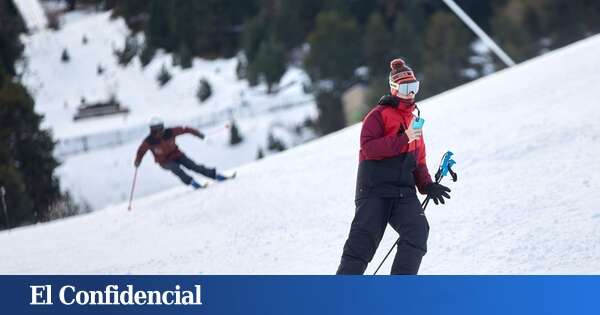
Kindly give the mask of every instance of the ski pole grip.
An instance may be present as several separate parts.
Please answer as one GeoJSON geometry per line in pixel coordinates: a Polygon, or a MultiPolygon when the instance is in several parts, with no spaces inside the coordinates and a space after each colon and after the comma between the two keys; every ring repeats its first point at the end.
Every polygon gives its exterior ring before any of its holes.
{"type": "Polygon", "coordinates": [[[441,169],[441,175],[442,177],[447,176],[449,169],[452,166],[457,163],[452,159],[453,154],[454,155],[451,151],[447,151],[442,161],[440,169],[441,169]]]}

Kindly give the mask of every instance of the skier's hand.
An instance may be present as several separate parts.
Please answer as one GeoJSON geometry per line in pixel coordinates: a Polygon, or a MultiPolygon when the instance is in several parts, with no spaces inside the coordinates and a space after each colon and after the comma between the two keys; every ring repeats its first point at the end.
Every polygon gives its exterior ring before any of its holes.
{"type": "Polygon", "coordinates": [[[135,168],[138,168],[140,166],[141,162],[142,161],[136,160],[135,159],[134,164],[135,168]]]}
{"type": "Polygon", "coordinates": [[[203,133],[199,132],[198,137],[203,140],[205,139],[205,135],[203,133]]]}
{"type": "Polygon", "coordinates": [[[413,124],[415,120],[415,117],[413,117],[408,126],[408,128],[404,131],[407,136],[409,140],[409,143],[413,141],[418,140],[422,135],[422,129],[413,129],[413,124]]]}
{"type": "Polygon", "coordinates": [[[426,192],[428,196],[429,197],[433,200],[436,205],[440,203],[445,204],[444,199],[444,198],[449,199],[450,199],[450,195],[448,193],[452,191],[449,188],[438,183],[430,183],[426,188],[426,192]]]}

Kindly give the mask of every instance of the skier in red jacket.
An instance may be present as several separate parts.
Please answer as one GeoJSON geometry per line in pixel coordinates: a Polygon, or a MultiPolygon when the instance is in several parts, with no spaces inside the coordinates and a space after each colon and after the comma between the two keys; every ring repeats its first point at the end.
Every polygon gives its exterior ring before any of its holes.
{"type": "Polygon", "coordinates": [[[197,164],[180,151],[175,141],[176,137],[183,134],[191,134],[204,140],[205,135],[193,128],[187,127],[182,127],[164,128],[164,123],[158,118],[152,118],[150,125],[150,133],[138,148],[134,164],[137,169],[141,163],[142,159],[147,151],[150,150],[154,156],[155,162],[165,169],[170,171],[178,177],[185,185],[190,185],[196,189],[204,187],[198,183],[181,168],[182,166],[188,169],[213,179],[220,181],[228,179],[228,177],[218,174],[214,168],[208,168],[202,165],[197,164]]]}
{"type": "Polygon", "coordinates": [[[450,189],[432,181],[426,164],[425,145],[422,134],[422,130],[413,128],[415,117],[412,113],[416,107],[414,99],[419,90],[419,83],[416,79],[413,72],[402,59],[395,59],[390,62],[391,70],[389,80],[391,94],[382,97],[375,108],[368,113],[363,122],[360,139],[359,163],[355,197],[356,211],[344,248],[337,274],[363,274],[374,255],[388,223],[400,234],[400,240],[391,270],[391,274],[417,274],[422,258],[426,252],[429,226],[421,205],[416,195],[416,190],[431,197],[435,203],[444,203],[444,198],[449,198],[450,189]]]}

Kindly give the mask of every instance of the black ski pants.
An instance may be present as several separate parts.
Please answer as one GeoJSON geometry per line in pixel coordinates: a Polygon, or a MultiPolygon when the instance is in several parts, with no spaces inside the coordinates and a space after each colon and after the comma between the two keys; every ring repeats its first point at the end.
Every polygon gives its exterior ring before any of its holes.
{"type": "Polygon", "coordinates": [[[427,249],[426,243],[429,231],[429,226],[418,198],[414,193],[409,195],[400,195],[400,198],[390,198],[372,197],[356,200],[356,210],[348,238],[345,243],[341,260],[337,274],[363,274],[368,264],[372,259],[378,247],[388,223],[400,234],[400,238],[390,274],[407,274],[412,275],[417,274],[423,257],[427,249]]]}
{"type": "Polygon", "coordinates": [[[182,157],[176,160],[161,165],[163,168],[169,170],[174,174],[181,179],[181,181],[187,185],[191,184],[192,178],[180,167],[184,167],[195,172],[214,179],[216,176],[216,172],[215,168],[208,168],[202,165],[197,164],[186,156],[184,154],[182,157]]]}

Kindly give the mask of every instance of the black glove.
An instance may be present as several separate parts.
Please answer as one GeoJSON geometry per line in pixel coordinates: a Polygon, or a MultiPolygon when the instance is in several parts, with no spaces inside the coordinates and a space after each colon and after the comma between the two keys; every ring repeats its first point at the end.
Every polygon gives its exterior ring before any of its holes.
{"type": "Polygon", "coordinates": [[[199,138],[203,140],[205,139],[205,135],[204,134],[200,132],[198,135],[199,138]]]}
{"type": "Polygon", "coordinates": [[[449,199],[450,199],[450,195],[448,193],[452,191],[447,187],[435,182],[430,184],[426,187],[426,192],[428,196],[428,197],[432,199],[436,205],[440,202],[445,205],[444,198],[449,199]]]}

